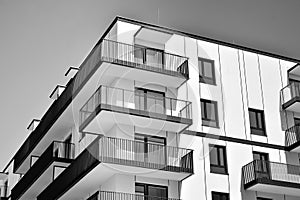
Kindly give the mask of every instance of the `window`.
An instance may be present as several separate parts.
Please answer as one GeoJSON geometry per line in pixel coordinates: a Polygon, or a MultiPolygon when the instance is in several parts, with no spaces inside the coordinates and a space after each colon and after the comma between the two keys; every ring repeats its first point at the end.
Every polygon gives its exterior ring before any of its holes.
{"type": "Polygon", "coordinates": [[[222,146],[210,144],[209,146],[210,150],[210,171],[213,173],[227,174],[227,164],[226,151],[226,147],[224,146],[222,146]]]}
{"type": "Polygon", "coordinates": [[[213,192],[212,193],[212,200],[229,200],[229,194],[227,193],[213,192]]]}
{"type": "MultiPolygon", "coordinates": [[[[135,193],[137,196],[136,200],[144,200],[143,196],[156,197],[158,199],[167,199],[168,197],[168,190],[167,186],[153,185],[152,184],[136,183],[135,186],[135,193]]],[[[151,197],[150,199],[152,199],[151,197]]]]}
{"type": "Polygon", "coordinates": [[[165,94],[162,92],[154,91],[146,89],[138,88],[136,88],[135,93],[135,105],[137,109],[155,113],[165,114],[165,94]]]}
{"type": "Polygon", "coordinates": [[[258,152],[253,152],[253,157],[255,164],[254,162],[255,169],[255,173],[257,178],[269,178],[269,168],[270,170],[269,161],[269,157],[268,153],[258,152]]]}
{"type": "Polygon", "coordinates": [[[218,118],[217,102],[203,99],[200,100],[201,104],[201,109],[202,121],[202,125],[206,126],[215,127],[219,127],[218,118]]]}
{"type": "Polygon", "coordinates": [[[162,137],[145,135],[136,133],[135,136],[135,140],[136,142],[134,147],[135,149],[135,160],[139,162],[145,162],[158,164],[165,165],[167,162],[166,138],[162,137]]]}
{"type": "Polygon", "coordinates": [[[199,76],[199,78],[200,82],[210,84],[216,85],[215,76],[214,61],[212,60],[207,59],[203,58],[198,58],[199,76]]]}
{"type": "Polygon", "coordinates": [[[273,200],[269,198],[257,197],[257,200],[273,200]]]}
{"type": "Polygon", "coordinates": [[[162,50],[146,47],[139,45],[135,45],[134,48],[134,52],[135,62],[140,64],[144,64],[149,66],[161,69],[165,68],[164,67],[164,51],[162,50]]]}
{"type": "Polygon", "coordinates": [[[298,118],[294,118],[294,124],[295,126],[299,125],[300,127],[300,119],[298,118]]]}
{"type": "Polygon", "coordinates": [[[258,110],[250,108],[249,109],[249,116],[250,124],[251,134],[259,135],[264,136],[266,136],[265,126],[264,113],[262,110],[258,110]]]}
{"type": "Polygon", "coordinates": [[[71,145],[72,139],[72,134],[71,134],[65,139],[63,145],[64,143],[64,154],[65,152],[64,158],[72,158],[72,152],[73,154],[72,149],[73,151],[72,147],[72,143],[71,145]]]}

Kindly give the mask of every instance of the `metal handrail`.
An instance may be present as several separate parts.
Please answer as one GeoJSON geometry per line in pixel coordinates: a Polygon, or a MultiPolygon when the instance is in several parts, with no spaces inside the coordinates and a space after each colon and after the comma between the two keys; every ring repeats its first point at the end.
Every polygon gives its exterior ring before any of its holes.
{"type": "Polygon", "coordinates": [[[253,181],[258,180],[263,180],[267,179],[268,180],[277,181],[290,182],[300,184],[300,166],[298,165],[294,165],[282,163],[266,161],[262,160],[255,160],[242,167],[243,181],[245,185],[253,181]]]}
{"type": "Polygon", "coordinates": [[[181,199],[171,198],[166,198],[162,197],[152,196],[137,194],[124,193],[120,192],[106,191],[99,191],[98,198],[99,196],[99,200],[179,200],[181,199]]]}
{"type": "Polygon", "coordinates": [[[192,118],[191,102],[168,97],[163,97],[158,99],[146,94],[142,97],[136,94],[136,92],[130,90],[112,87],[106,86],[101,85],[93,94],[81,108],[80,111],[80,123],[82,124],[95,110],[100,104],[105,104],[124,108],[133,109],[144,111],[148,111],[150,113],[154,113],[190,119],[192,118]],[[155,101],[152,107],[149,110],[144,103],[141,104],[135,101],[135,98],[147,98],[155,101]]]}

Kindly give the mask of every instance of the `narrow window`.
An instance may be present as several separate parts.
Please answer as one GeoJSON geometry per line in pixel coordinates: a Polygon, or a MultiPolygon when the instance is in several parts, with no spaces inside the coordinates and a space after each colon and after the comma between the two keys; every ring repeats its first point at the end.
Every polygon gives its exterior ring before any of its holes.
{"type": "Polygon", "coordinates": [[[215,127],[219,127],[218,118],[217,102],[215,101],[214,101],[203,99],[200,100],[201,104],[201,109],[202,121],[202,125],[206,126],[215,127]]]}
{"type": "Polygon", "coordinates": [[[210,150],[210,171],[213,173],[227,174],[227,164],[226,151],[226,147],[224,146],[222,146],[210,144],[209,146],[210,150]]]}
{"type": "Polygon", "coordinates": [[[215,85],[216,84],[215,75],[215,70],[214,61],[212,60],[207,59],[203,58],[198,58],[199,76],[200,83],[201,82],[203,83],[215,85]]]}
{"type": "Polygon", "coordinates": [[[251,134],[259,135],[264,136],[266,136],[265,125],[264,113],[263,110],[260,110],[249,108],[249,116],[250,124],[251,134]]]}

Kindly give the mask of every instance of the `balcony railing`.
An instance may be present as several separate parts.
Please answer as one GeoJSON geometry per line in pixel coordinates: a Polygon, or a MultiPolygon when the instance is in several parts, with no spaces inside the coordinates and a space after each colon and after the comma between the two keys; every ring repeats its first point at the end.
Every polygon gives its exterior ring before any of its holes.
{"type": "Polygon", "coordinates": [[[136,141],[124,139],[107,137],[101,137],[99,141],[99,160],[103,162],[117,164],[155,169],[168,171],[189,173],[193,173],[193,150],[175,147],[156,144],[151,144],[143,142],[136,141]]]}
{"type": "MultiPolygon", "coordinates": [[[[14,200],[19,199],[23,193],[25,193],[28,189],[45,171],[52,163],[56,161],[61,162],[70,162],[75,156],[75,148],[74,144],[70,143],[66,143],[62,142],[54,141],[49,146],[42,154],[38,159],[31,167],[27,172],[19,181],[14,187],[12,190],[11,199],[14,200]]],[[[52,175],[49,179],[50,180],[52,179],[52,175]]]]}
{"type": "Polygon", "coordinates": [[[189,76],[188,65],[188,58],[173,54],[168,53],[158,50],[143,47],[136,45],[132,45],[115,41],[104,39],[101,44],[101,60],[104,61],[128,66],[162,73],[170,73],[176,75],[180,74],[186,78],[190,77],[189,76]]]}
{"type": "Polygon", "coordinates": [[[260,160],[254,160],[242,168],[243,178],[245,188],[252,183],[255,182],[272,184],[272,181],[277,182],[281,182],[299,184],[300,187],[300,166],[273,162],[266,161],[260,160]]]}
{"type": "Polygon", "coordinates": [[[137,194],[124,193],[118,192],[105,191],[101,191],[94,195],[90,198],[87,200],[178,200],[180,199],[170,198],[159,197],[153,196],[149,196],[137,194]]]}
{"type": "Polygon", "coordinates": [[[285,143],[287,147],[291,147],[289,146],[296,144],[294,143],[300,142],[300,124],[298,124],[290,128],[285,131],[285,143]]]}
{"type": "Polygon", "coordinates": [[[298,82],[293,82],[291,83],[283,88],[283,90],[282,88],[280,92],[281,100],[282,104],[284,104],[291,100],[292,99],[296,97],[300,97],[300,83],[298,82]]]}
{"type": "Polygon", "coordinates": [[[92,96],[88,100],[80,110],[80,125],[93,113],[100,104],[102,104],[119,107],[119,108],[132,109],[145,113],[146,110],[150,117],[156,114],[160,115],[164,115],[182,118],[191,119],[192,117],[192,106],[191,102],[172,98],[164,97],[156,97],[152,95],[140,95],[133,91],[122,89],[104,86],[100,86],[92,96]]]}

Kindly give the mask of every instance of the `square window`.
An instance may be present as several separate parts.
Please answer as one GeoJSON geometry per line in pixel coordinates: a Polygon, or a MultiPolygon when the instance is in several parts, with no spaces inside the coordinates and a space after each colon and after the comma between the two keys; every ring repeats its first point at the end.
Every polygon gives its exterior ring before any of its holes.
{"type": "Polygon", "coordinates": [[[215,85],[216,84],[215,77],[215,70],[214,61],[212,60],[207,59],[203,58],[198,58],[199,77],[200,82],[204,83],[209,84],[215,85]]]}
{"type": "Polygon", "coordinates": [[[259,135],[264,136],[266,136],[265,126],[264,111],[262,110],[260,110],[249,108],[249,116],[250,124],[251,134],[259,135]]]}
{"type": "Polygon", "coordinates": [[[229,200],[229,194],[227,193],[216,192],[212,192],[212,200],[229,200]]]}
{"type": "Polygon", "coordinates": [[[210,155],[210,171],[213,173],[227,174],[227,165],[226,150],[226,146],[212,145],[213,144],[209,145],[210,155]]]}
{"type": "Polygon", "coordinates": [[[215,127],[219,128],[218,115],[217,103],[218,102],[209,100],[203,99],[200,100],[201,104],[201,109],[202,121],[202,125],[206,126],[215,127]]]}

